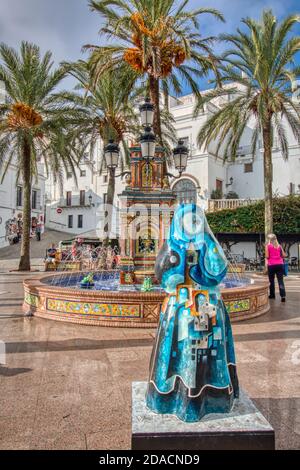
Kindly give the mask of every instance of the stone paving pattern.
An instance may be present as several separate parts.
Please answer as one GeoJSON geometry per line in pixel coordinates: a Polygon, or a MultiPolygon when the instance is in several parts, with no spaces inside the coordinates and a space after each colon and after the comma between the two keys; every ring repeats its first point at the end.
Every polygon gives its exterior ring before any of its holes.
{"type": "MultiPolygon", "coordinates": [[[[3,273],[0,277],[0,340],[6,343],[6,364],[0,367],[0,449],[129,449],[131,436],[131,382],[147,380],[149,361],[155,334],[154,329],[120,329],[73,325],[35,318],[24,318],[22,312],[23,291],[22,281],[31,274],[3,273]]],[[[287,278],[287,303],[282,305],[278,299],[272,302],[271,312],[262,317],[233,325],[235,340],[239,379],[242,387],[275,429],[277,449],[300,449],[300,275],[294,275],[287,278]]],[[[4,269],[4,263],[0,261],[0,271],[4,269]]]]}

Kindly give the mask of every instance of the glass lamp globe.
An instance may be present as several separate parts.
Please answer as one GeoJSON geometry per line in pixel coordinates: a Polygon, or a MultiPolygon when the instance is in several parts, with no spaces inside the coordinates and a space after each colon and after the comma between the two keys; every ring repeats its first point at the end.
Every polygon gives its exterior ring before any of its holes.
{"type": "Polygon", "coordinates": [[[150,127],[146,127],[144,134],[141,135],[140,140],[142,156],[143,158],[148,160],[154,158],[155,152],[156,141],[154,133],[152,132],[150,127]]]}
{"type": "Polygon", "coordinates": [[[184,141],[183,140],[179,140],[176,148],[174,148],[173,153],[175,168],[178,170],[180,174],[185,170],[187,166],[188,152],[188,148],[184,145],[184,141]]]}
{"type": "Polygon", "coordinates": [[[150,102],[150,98],[146,97],[144,102],[139,108],[141,116],[141,123],[143,127],[150,127],[153,125],[154,113],[154,105],[150,102]]]}

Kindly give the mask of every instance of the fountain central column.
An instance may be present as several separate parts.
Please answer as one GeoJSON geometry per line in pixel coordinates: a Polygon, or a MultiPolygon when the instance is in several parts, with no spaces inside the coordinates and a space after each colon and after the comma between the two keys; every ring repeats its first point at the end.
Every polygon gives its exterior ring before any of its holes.
{"type": "Polygon", "coordinates": [[[130,148],[130,158],[131,176],[125,189],[119,197],[121,205],[121,245],[120,278],[121,285],[136,284],[143,284],[145,278],[150,278],[153,283],[157,282],[154,273],[154,267],[157,254],[165,239],[173,212],[176,197],[167,183],[164,171],[164,162],[165,156],[163,147],[156,146],[155,157],[148,163],[142,156],[141,147],[137,145],[130,148]]]}

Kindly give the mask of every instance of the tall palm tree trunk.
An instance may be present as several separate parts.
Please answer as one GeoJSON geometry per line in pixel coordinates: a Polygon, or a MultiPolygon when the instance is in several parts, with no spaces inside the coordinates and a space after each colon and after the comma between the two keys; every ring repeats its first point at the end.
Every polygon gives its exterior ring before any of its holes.
{"type": "Polygon", "coordinates": [[[159,98],[160,98],[159,91],[159,79],[154,77],[150,74],[149,79],[150,97],[151,101],[154,105],[154,116],[153,127],[154,133],[158,136],[159,140],[160,144],[162,140],[161,123],[160,113],[159,98]]]}
{"type": "Polygon", "coordinates": [[[263,127],[264,158],[264,181],[265,203],[265,236],[273,232],[273,211],[272,186],[273,180],[272,157],[272,149],[271,126],[271,120],[272,119],[268,118],[263,127]]]}
{"type": "Polygon", "coordinates": [[[165,110],[169,112],[169,94],[167,90],[165,88],[163,92],[164,100],[164,106],[165,110]]]}
{"type": "MultiPolygon", "coordinates": [[[[104,227],[104,238],[103,242],[104,246],[108,246],[111,234],[112,224],[113,207],[115,191],[115,169],[109,169],[109,176],[106,201],[105,214],[106,223],[104,227]]],[[[105,148],[108,143],[109,139],[104,137],[103,143],[105,148]]],[[[111,137],[111,130],[108,135],[111,137]]],[[[117,138],[117,143],[120,143],[117,138]]]]}
{"type": "MultiPolygon", "coordinates": [[[[158,138],[158,143],[163,147],[162,136],[161,122],[160,109],[160,96],[159,79],[154,77],[151,74],[149,77],[149,81],[150,97],[151,101],[154,105],[154,112],[153,129],[155,134],[158,138]]],[[[166,159],[164,159],[163,166],[163,171],[165,175],[167,172],[167,168],[166,159]]]]}
{"type": "Polygon", "coordinates": [[[28,142],[25,137],[23,145],[23,166],[22,170],[23,182],[23,189],[24,193],[23,202],[23,227],[22,232],[21,253],[19,265],[19,271],[30,271],[30,242],[31,220],[31,157],[30,146],[28,142]]]}
{"type": "Polygon", "coordinates": [[[111,234],[112,224],[113,206],[115,191],[115,170],[113,169],[109,171],[109,175],[108,188],[106,204],[106,218],[107,222],[104,228],[105,235],[104,244],[106,247],[109,243],[110,238],[111,234]]]}

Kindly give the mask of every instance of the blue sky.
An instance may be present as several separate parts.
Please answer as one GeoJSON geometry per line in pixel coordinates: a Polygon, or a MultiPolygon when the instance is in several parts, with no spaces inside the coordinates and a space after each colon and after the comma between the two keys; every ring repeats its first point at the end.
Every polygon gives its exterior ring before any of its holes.
{"type": "MultiPolygon", "coordinates": [[[[18,48],[21,40],[26,40],[40,45],[42,51],[51,50],[56,63],[65,60],[74,60],[87,57],[81,51],[82,45],[88,43],[99,43],[100,15],[89,10],[87,0],[0,0],[0,42],[4,42],[9,45],[18,48]]],[[[271,8],[279,18],[290,13],[300,13],[300,0],[190,0],[189,5],[190,9],[201,6],[218,8],[226,18],[225,24],[212,18],[208,15],[203,15],[201,22],[202,34],[207,35],[217,35],[223,32],[233,32],[240,23],[241,17],[251,16],[258,19],[263,8],[271,8]]],[[[65,81],[65,87],[71,86],[72,81],[65,81]]],[[[294,31],[300,34],[300,26],[294,31]]],[[[201,83],[202,89],[207,84],[201,83]]],[[[186,88],[185,92],[190,91],[186,88]]]]}

